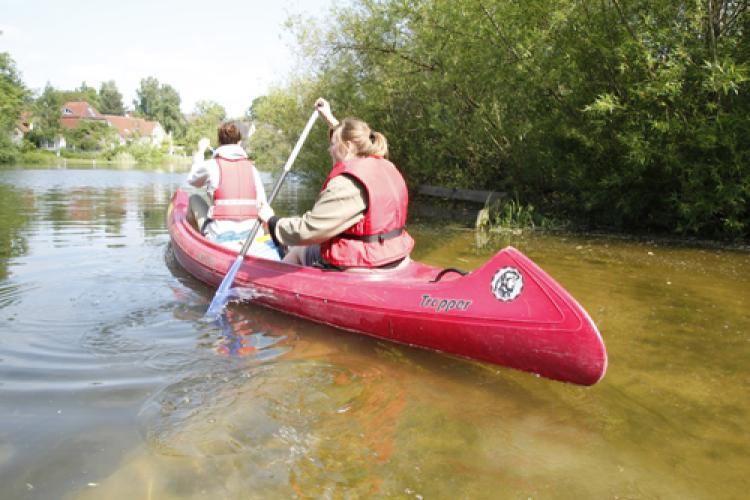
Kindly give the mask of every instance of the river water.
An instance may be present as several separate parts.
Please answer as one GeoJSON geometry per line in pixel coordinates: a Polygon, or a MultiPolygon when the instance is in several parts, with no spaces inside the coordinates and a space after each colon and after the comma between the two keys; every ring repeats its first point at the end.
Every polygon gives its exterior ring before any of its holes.
{"type": "MultiPolygon", "coordinates": [[[[4,500],[34,498],[362,498],[747,498],[750,462],[750,252],[581,235],[479,235],[456,220],[413,216],[409,228],[418,243],[413,258],[438,266],[474,269],[503,247],[512,244],[534,260],[576,297],[598,324],[609,352],[609,372],[599,384],[588,388],[552,381],[522,372],[374,340],[269,311],[249,303],[232,304],[222,326],[201,322],[213,291],[187,275],[171,258],[164,211],[184,172],[52,169],[0,170],[0,495],[4,500]]],[[[277,211],[291,213],[307,209],[315,193],[292,181],[282,192],[277,211]]]]}

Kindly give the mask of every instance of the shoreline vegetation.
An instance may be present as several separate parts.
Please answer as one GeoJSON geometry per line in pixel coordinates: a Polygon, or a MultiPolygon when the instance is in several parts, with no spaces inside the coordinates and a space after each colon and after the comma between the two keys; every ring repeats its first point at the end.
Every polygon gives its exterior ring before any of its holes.
{"type": "Polygon", "coordinates": [[[569,220],[561,220],[535,212],[534,207],[520,205],[515,199],[479,208],[474,226],[467,225],[465,229],[477,233],[477,246],[489,245],[498,246],[492,242],[500,238],[516,238],[536,234],[552,234],[567,237],[582,237],[642,244],[650,249],[662,247],[679,248],[695,248],[710,250],[750,253],[750,240],[744,239],[723,240],[694,236],[677,235],[661,232],[634,231],[626,232],[619,232],[612,228],[593,228],[576,224],[569,220]]]}
{"type": "Polygon", "coordinates": [[[191,164],[191,157],[169,155],[156,151],[144,156],[136,156],[125,151],[103,153],[97,152],[73,152],[65,151],[58,155],[51,151],[38,150],[20,152],[12,163],[0,163],[0,170],[46,167],[72,167],[77,166],[98,168],[115,167],[125,169],[136,169],[140,170],[168,165],[172,167],[176,167],[187,172],[191,164]]]}
{"type": "Polygon", "coordinates": [[[85,152],[63,151],[58,155],[51,151],[39,150],[24,151],[19,154],[15,162],[3,165],[7,168],[17,168],[58,165],[87,165],[98,166],[103,165],[120,166],[124,168],[136,168],[140,165],[144,166],[173,165],[184,166],[187,172],[193,159],[188,156],[169,155],[156,149],[134,154],[126,149],[104,152],[85,152]]]}
{"type": "MultiPolygon", "coordinates": [[[[568,220],[561,220],[539,212],[531,205],[523,205],[515,198],[490,198],[483,204],[470,201],[426,194],[415,189],[413,195],[416,209],[422,205],[421,214],[415,214],[416,218],[443,219],[446,211],[459,211],[469,214],[461,219],[461,226],[449,225],[454,230],[471,231],[477,233],[477,241],[489,244],[498,238],[514,238],[536,233],[594,237],[610,240],[637,242],[652,247],[686,247],[728,251],[750,252],[750,240],[737,239],[732,241],[703,238],[695,236],[677,236],[661,232],[618,232],[611,228],[594,228],[578,225],[568,220]],[[424,205],[432,207],[424,211],[424,205]]],[[[58,155],[45,151],[40,154],[22,155],[15,164],[0,164],[0,170],[46,168],[74,168],[79,167],[145,170],[153,169],[157,171],[166,166],[177,167],[177,171],[187,173],[190,168],[192,157],[164,156],[164,161],[145,163],[123,161],[119,158],[108,159],[95,155],[58,155]]],[[[301,182],[317,182],[308,178],[301,182]]],[[[278,173],[275,169],[269,172],[278,173]]]]}

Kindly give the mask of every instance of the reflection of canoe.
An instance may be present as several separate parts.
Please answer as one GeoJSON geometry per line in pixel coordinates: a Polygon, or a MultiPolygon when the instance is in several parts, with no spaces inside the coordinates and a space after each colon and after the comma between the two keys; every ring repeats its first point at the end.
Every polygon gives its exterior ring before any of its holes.
{"type": "MultiPolygon", "coordinates": [[[[465,276],[450,271],[432,283],[442,270],[412,261],[397,269],[373,272],[339,272],[296,266],[247,256],[235,279],[235,286],[252,288],[257,294],[254,301],[265,306],[318,322],[380,338],[533,372],[554,379],[588,385],[596,383],[604,374],[607,363],[605,347],[596,327],[586,312],[565,290],[530,260],[514,248],[508,246],[481,267],[465,276]]],[[[189,195],[179,190],[174,196],[168,214],[168,223],[176,260],[193,276],[213,286],[218,286],[236,258],[236,252],[207,241],[185,221],[189,195]]]]}

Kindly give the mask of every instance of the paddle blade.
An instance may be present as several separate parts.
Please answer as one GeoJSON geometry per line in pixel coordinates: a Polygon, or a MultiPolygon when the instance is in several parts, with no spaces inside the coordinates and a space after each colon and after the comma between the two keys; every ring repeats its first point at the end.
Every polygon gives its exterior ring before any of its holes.
{"type": "Polygon", "coordinates": [[[206,314],[205,318],[211,320],[218,318],[232,295],[230,288],[242,263],[243,259],[243,255],[239,255],[227,273],[219,287],[212,301],[206,314]]]}

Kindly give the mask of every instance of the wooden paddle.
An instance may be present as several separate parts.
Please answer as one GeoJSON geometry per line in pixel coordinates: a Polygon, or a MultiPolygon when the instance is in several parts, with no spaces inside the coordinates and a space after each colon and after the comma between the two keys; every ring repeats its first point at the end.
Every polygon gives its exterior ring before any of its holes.
{"type": "MultiPolygon", "coordinates": [[[[218,318],[225,306],[230,296],[230,288],[243,261],[245,256],[251,245],[261,225],[260,219],[257,219],[248,237],[244,243],[239,254],[220,285],[212,301],[206,314],[205,318],[211,320],[218,318]]],[[[273,187],[271,194],[268,200],[269,205],[273,202],[287,174],[291,168],[318,115],[317,107],[309,119],[290,156],[286,163],[280,176],[273,187]]]]}

